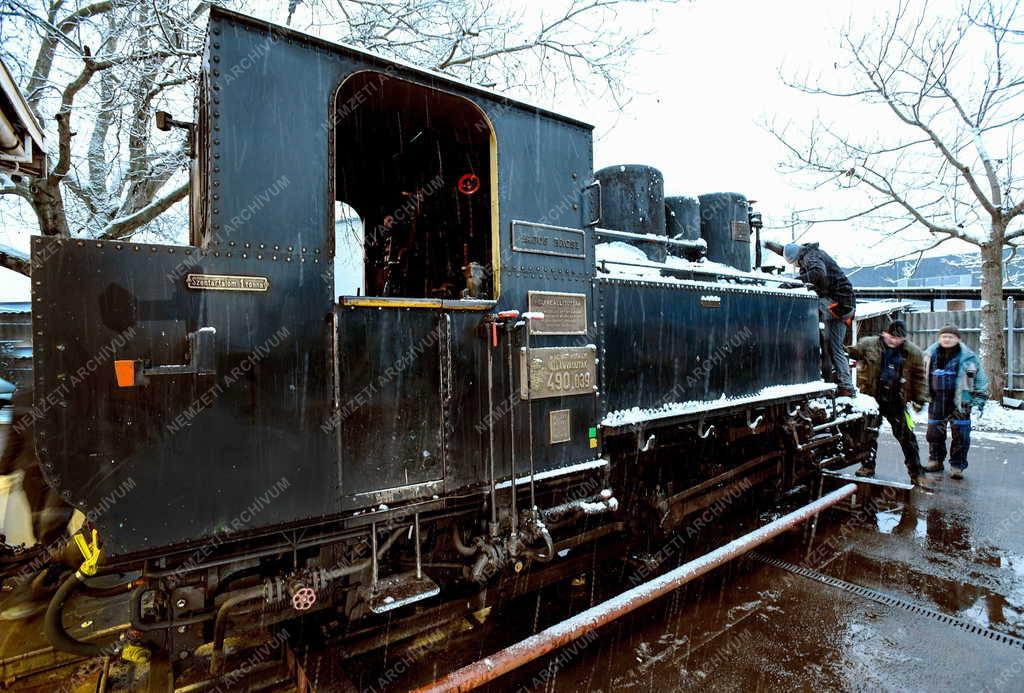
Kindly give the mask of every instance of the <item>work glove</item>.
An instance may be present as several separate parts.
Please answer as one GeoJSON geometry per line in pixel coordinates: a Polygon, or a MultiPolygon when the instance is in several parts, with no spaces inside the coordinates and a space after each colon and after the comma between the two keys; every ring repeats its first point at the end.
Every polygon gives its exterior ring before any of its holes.
{"type": "Polygon", "coordinates": [[[987,397],[976,395],[971,399],[972,406],[978,411],[979,415],[982,415],[987,401],[987,397]]]}

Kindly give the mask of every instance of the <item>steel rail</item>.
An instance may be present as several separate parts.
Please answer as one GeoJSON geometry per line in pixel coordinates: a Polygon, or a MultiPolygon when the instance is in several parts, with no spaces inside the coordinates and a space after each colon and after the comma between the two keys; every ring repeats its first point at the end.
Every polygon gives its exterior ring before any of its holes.
{"type": "Polygon", "coordinates": [[[852,495],[858,490],[856,484],[848,484],[760,528],[726,544],[671,571],[640,585],[481,660],[461,668],[425,686],[415,689],[416,693],[435,693],[467,691],[474,689],[569,643],[585,634],[609,623],[746,553],[852,495]]]}

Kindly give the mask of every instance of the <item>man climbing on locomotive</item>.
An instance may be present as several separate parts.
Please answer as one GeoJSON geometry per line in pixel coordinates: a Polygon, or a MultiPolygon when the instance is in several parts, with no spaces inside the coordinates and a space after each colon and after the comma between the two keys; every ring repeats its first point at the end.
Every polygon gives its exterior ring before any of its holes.
{"type": "Polygon", "coordinates": [[[765,243],[766,247],[782,255],[787,262],[798,269],[800,279],[813,287],[820,300],[820,308],[825,326],[825,341],[838,390],[837,395],[841,397],[855,395],[845,343],[848,329],[852,323],[855,309],[855,298],[851,282],[835,260],[821,249],[817,243],[804,244],[790,243],[784,246],[774,243],[765,243]]]}
{"type": "MultiPolygon", "coordinates": [[[[923,351],[907,340],[907,330],[902,320],[895,320],[878,336],[863,337],[848,352],[858,361],[858,386],[861,392],[876,399],[880,413],[888,422],[896,439],[900,443],[908,473],[913,483],[923,488],[930,488],[920,462],[920,453],[914,430],[914,422],[907,408],[908,401],[920,412],[928,396],[923,351]]],[[[875,474],[874,455],[856,471],[857,476],[869,477],[875,474]]]]}

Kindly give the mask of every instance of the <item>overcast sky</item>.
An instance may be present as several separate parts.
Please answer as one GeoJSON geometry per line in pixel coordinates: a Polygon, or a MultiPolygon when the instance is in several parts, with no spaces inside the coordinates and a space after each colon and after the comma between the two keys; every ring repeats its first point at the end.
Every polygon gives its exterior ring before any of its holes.
{"type": "MultiPolygon", "coordinates": [[[[822,207],[822,216],[855,206],[856,194],[806,193],[776,169],[783,149],[760,124],[770,118],[809,122],[817,111],[829,116],[838,104],[796,92],[781,82],[779,73],[839,79],[834,65],[845,60],[839,48],[838,30],[850,20],[862,25],[896,3],[879,0],[791,0],[787,2],[744,2],[740,0],[701,0],[660,9],[656,33],[650,40],[651,52],[636,59],[635,79],[637,94],[622,115],[592,104],[573,112],[596,125],[595,168],[622,163],[645,163],[659,168],[665,175],[667,194],[696,194],[719,191],[735,191],[757,200],[767,222],[777,225],[789,220],[791,211],[822,207]]],[[[877,262],[919,247],[923,233],[911,234],[911,243],[878,245],[879,238],[856,222],[815,226],[800,239],[819,242],[846,265],[877,262]]],[[[876,128],[901,128],[887,112],[867,108],[863,114],[876,128]]],[[[945,244],[937,253],[971,251],[972,245],[945,244]]],[[[780,240],[789,235],[784,231],[774,235],[780,240]]]]}
{"type": "MultiPolygon", "coordinates": [[[[835,76],[835,63],[841,60],[837,30],[851,18],[860,24],[893,4],[882,0],[793,0],[784,3],[746,2],[739,0],[697,0],[658,8],[655,33],[642,44],[646,50],[634,59],[629,85],[635,94],[623,113],[616,110],[611,103],[581,103],[574,95],[561,99],[543,98],[542,104],[595,124],[595,167],[626,163],[652,164],[664,173],[667,194],[696,194],[719,191],[737,191],[757,200],[768,224],[778,225],[788,219],[791,211],[822,207],[822,213],[850,208],[854,201],[836,192],[812,194],[799,189],[776,169],[783,150],[760,124],[767,118],[778,117],[807,122],[827,104],[789,89],[779,80],[779,70],[792,74],[835,76]]],[[[878,245],[877,238],[854,223],[814,227],[800,239],[819,241],[844,264],[876,263],[906,250],[908,246],[878,245]]],[[[23,300],[28,290],[27,279],[0,272],[0,300],[23,300]]],[[[0,230],[0,243],[27,248],[26,229],[8,227],[0,230]]],[[[647,12],[622,13],[623,26],[640,20],[647,12]]],[[[941,252],[969,250],[970,246],[949,244],[941,252]]],[[[535,9],[546,7],[542,0],[529,0],[535,9]]],[[[897,127],[884,117],[877,127],[897,127]]],[[[781,241],[785,231],[774,235],[781,241]]]]}

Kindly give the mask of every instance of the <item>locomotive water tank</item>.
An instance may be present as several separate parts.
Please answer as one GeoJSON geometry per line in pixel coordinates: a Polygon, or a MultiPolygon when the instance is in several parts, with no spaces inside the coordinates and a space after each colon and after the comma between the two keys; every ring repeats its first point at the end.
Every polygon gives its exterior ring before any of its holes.
{"type": "Polygon", "coordinates": [[[729,265],[744,271],[751,271],[751,259],[750,228],[748,218],[748,202],[744,195],[737,193],[712,193],[699,196],[700,216],[700,232],[708,246],[707,255],[709,260],[729,265]]]}

